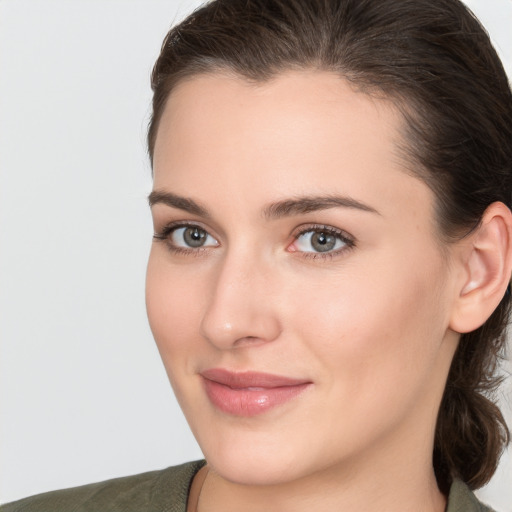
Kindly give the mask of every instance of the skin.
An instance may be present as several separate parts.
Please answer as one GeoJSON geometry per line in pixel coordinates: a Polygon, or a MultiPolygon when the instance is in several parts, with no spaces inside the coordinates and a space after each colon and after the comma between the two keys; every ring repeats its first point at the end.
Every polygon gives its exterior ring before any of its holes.
{"type": "Polygon", "coordinates": [[[356,91],[344,80],[326,72],[286,72],[258,86],[221,73],[197,76],[179,84],[170,96],[159,127],[154,154],[154,190],[190,199],[206,210],[193,212],[156,200],[152,207],[155,233],[161,234],[170,222],[197,225],[209,234],[204,247],[187,249],[180,230],[153,242],[147,273],[147,307],[150,324],[175,394],[211,468],[199,501],[199,511],[261,510],[442,511],[447,503],[436,484],[431,461],[435,421],[446,378],[460,335],[450,327],[464,275],[460,245],[443,246],[434,218],[434,197],[429,187],[406,171],[397,150],[402,120],[389,102],[356,91]],[[312,384],[304,393],[284,404],[256,417],[243,418],[220,412],[207,398],[199,371],[220,367],[235,371],[258,371],[309,380],[312,384]],[[352,199],[368,207],[333,206],[308,212],[290,211],[279,217],[264,215],[270,204],[291,199],[334,195],[352,199]],[[347,234],[352,242],[324,257],[296,233],[320,226],[332,227],[347,234]],[[185,246],[179,253],[172,249],[177,243],[185,246]]]}

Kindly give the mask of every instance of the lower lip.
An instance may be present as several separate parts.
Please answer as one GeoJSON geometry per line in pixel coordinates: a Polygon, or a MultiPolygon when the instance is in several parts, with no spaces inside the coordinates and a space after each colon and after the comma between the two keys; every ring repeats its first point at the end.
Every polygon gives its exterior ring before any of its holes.
{"type": "Polygon", "coordinates": [[[295,385],[267,388],[246,388],[236,389],[205,378],[203,380],[207,396],[213,405],[223,412],[231,415],[247,417],[256,416],[285,403],[300,395],[305,389],[312,384],[308,382],[295,385]]]}

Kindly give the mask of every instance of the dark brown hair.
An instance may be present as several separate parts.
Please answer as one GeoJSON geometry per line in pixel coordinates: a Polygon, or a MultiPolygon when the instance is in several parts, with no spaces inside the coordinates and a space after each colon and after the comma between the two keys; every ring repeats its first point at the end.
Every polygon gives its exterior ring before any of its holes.
{"type": "MultiPolygon", "coordinates": [[[[439,231],[447,243],[461,238],[478,225],[486,208],[496,200],[512,206],[512,97],[506,74],[486,32],[471,12],[459,0],[215,0],[199,9],[168,33],[152,74],[153,112],[148,134],[149,153],[152,160],[158,126],[168,96],[177,83],[196,74],[226,70],[251,81],[265,81],[285,70],[310,68],[335,72],[369,94],[380,94],[391,99],[405,117],[406,130],[402,151],[410,171],[420,177],[435,193],[439,231]]],[[[454,477],[460,477],[472,488],[479,488],[491,478],[510,435],[500,410],[492,400],[499,383],[498,364],[504,353],[506,328],[510,313],[510,288],[497,309],[481,328],[462,336],[452,364],[438,416],[433,455],[433,463],[440,488],[446,493],[454,477]]]]}

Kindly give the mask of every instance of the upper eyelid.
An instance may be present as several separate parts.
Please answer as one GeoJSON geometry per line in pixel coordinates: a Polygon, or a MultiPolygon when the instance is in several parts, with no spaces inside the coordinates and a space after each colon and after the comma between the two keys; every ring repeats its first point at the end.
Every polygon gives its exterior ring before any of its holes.
{"type": "Polygon", "coordinates": [[[181,218],[173,216],[169,218],[177,218],[177,220],[166,221],[169,217],[167,216],[153,215],[153,221],[155,233],[163,231],[167,229],[173,229],[181,227],[197,227],[204,230],[218,241],[227,237],[223,229],[215,223],[209,221],[205,222],[202,220],[197,219],[192,216],[188,218],[186,217],[181,217],[181,218]]]}
{"type": "Polygon", "coordinates": [[[175,230],[181,228],[192,227],[196,227],[207,232],[209,235],[214,236],[209,228],[205,226],[199,221],[172,221],[165,224],[159,229],[155,231],[160,233],[175,230]]]}
{"type": "Polygon", "coordinates": [[[348,232],[340,228],[331,225],[325,224],[307,224],[299,226],[293,230],[292,235],[295,238],[297,238],[303,234],[313,231],[321,232],[322,231],[327,231],[331,233],[336,234],[351,241],[355,243],[356,238],[348,232]]]}

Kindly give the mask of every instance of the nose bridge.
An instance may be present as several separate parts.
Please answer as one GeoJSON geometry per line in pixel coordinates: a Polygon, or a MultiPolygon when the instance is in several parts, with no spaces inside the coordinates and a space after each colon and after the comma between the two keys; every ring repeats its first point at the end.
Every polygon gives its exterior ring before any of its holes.
{"type": "Polygon", "coordinates": [[[255,252],[250,250],[247,245],[239,244],[235,247],[227,251],[224,256],[218,263],[216,279],[213,280],[202,321],[201,329],[204,336],[213,344],[222,349],[234,348],[250,341],[250,343],[272,341],[279,335],[280,327],[278,311],[274,308],[269,292],[272,287],[272,272],[271,265],[255,252]]]}

